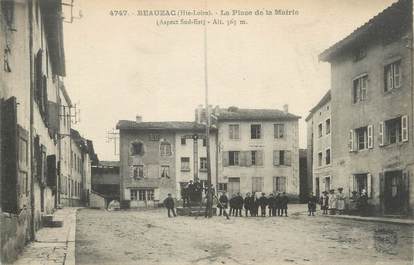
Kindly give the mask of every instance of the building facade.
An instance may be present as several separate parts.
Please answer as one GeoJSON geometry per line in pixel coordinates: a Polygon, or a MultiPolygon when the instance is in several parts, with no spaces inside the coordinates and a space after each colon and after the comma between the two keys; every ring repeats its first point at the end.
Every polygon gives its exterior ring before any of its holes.
{"type": "Polygon", "coordinates": [[[413,19],[412,0],[399,0],[345,38],[320,54],[320,60],[331,63],[331,117],[334,122],[331,131],[332,160],[331,164],[334,188],[342,186],[349,196],[367,191],[370,203],[379,214],[412,214],[414,206],[414,196],[412,196],[414,185],[414,175],[413,84],[413,19]]]}
{"type": "Polygon", "coordinates": [[[218,189],[227,191],[230,196],[239,192],[244,195],[248,192],[264,193],[268,194],[285,192],[292,198],[299,199],[299,171],[298,122],[299,116],[288,113],[287,108],[283,111],[267,109],[244,109],[232,107],[226,109],[216,107],[213,113],[216,118],[216,124],[218,132],[218,140],[217,144],[218,156],[217,162],[218,174],[218,189]]]}
{"type": "Polygon", "coordinates": [[[92,191],[93,191],[105,197],[109,202],[113,200],[120,200],[120,165],[119,161],[99,161],[98,165],[92,165],[92,191]]]}
{"type": "Polygon", "coordinates": [[[329,90],[318,103],[310,112],[310,113],[306,119],[308,136],[308,152],[311,152],[312,159],[310,164],[312,177],[313,191],[316,196],[320,196],[321,192],[329,190],[334,187],[334,177],[332,174],[332,164],[331,131],[331,93],[329,90]]]}
{"type": "Polygon", "coordinates": [[[181,192],[181,188],[187,184],[189,180],[202,180],[206,179],[206,173],[204,167],[203,154],[205,157],[205,145],[202,138],[204,137],[205,127],[194,122],[142,122],[141,117],[134,121],[118,121],[117,128],[120,132],[120,199],[127,202],[131,208],[144,207],[152,207],[156,206],[166,198],[169,192],[176,198],[180,198],[181,192]]]}

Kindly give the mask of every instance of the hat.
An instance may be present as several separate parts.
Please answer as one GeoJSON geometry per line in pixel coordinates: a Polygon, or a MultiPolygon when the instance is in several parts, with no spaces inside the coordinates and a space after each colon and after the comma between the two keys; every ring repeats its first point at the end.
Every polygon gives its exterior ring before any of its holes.
{"type": "Polygon", "coordinates": [[[339,187],[338,190],[343,190],[343,188],[341,187],[339,187]]]}
{"type": "Polygon", "coordinates": [[[264,191],[263,193],[262,191],[262,195],[265,195],[264,191]]]}

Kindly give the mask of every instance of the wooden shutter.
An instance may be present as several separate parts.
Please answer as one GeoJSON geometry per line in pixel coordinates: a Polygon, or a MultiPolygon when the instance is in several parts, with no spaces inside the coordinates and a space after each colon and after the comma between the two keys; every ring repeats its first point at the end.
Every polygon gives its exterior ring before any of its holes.
{"type": "Polygon", "coordinates": [[[379,186],[380,194],[379,194],[382,211],[384,211],[384,204],[385,188],[385,177],[383,172],[380,172],[379,175],[379,186]]]}
{"type": "Polygon", "coordinates": [[[409,179],[410,175],[408,171],[403,171],[402,180],[402,188],[403,194],[402,194],[404,201],[404,209],[407,213],[409,210],[409,190],[410,184],[409,179]]]}
{"type": "Polygon", "coordinates": [[[354,151],[354,130],[350,130],[349,135],[349,151],[352,152],[354,151]]]}
{"type": "Polygon", "coordinates": [[[240,151],[239,154],[239,166],[246,166],[247,164],[246,158],[247,154],[248,153],[251,151],[240,151]]]}
{"type": "Polygon", "coordinates": [[[56,159],[56,155],[50,155],[48,156],[47,157],[47,177],[46,182],[47,186],[52,187],[56,187],[56,183],[57,177],[56,172],[57,174],[56,159]]]}
{"type": "Polygon", "coordinates": [[[379,125],[379,145],[382,146],[384,145],[384,122],[380,122],[379,125]]]}
{"type": "Polygon", "coordinates": [[[367,175],[367,194],[368,198],[371,198],[372,196],[372,176],[369,172],[367,175]]]}
{"type": "Polygon", "coordinates": [[[402,141],[404,142],[408,141],[408,117],[409,116],[405,115],[401,117],[401,127],[402,141]]]}
{"type": "Polygon", "coordinates": [[[355,177],[354,175],[350,175],[349,178],[349,195],[350,199],[352,196],[352,192],[355,191],[356,191],[355,184],[355,177]]]}
{"type": "Polygon", "coordinates": [[[368,148],[372,149],[373,147],[373,125],[368,125],[367,129],[368,143],[368,148]]]}
{"type": "Polygon", "coordinates": [[[247,151],[245,155],[246,155],[246,166],[250,167],[251,165],[252,167],[252,155],[251,151],[247,151]]]}
{"type": "Polygon", "coordinates": [[[134,176],[134,166],[131,165],[129,168],[129,177],[133,178],[134,176]]]}
{"type": "Polygon", "coordinates": [[[263,151],[261,150],[257,150],[256,153],[256,165],[259,166],[263,166],[263,151]]]}
{"type": "Polygon", "coordinates": [[[1,201],[2,211],[16,213],[18,212],[18,198],[19,196],[17,188],[18,180],[18,137],[17,114],[17,103],[15,97],[12,97],[2,103],[1,120],[2,125],[1,138],[2,158],[1,165],[2,163],[1,196],[1,201]]]}
{"type": "Polygon", "coordinates": [[[276,166],[280,165],[280,151],[278,150],[274,150],[273,153],[273,162],[274,166],[276,166]]]}
{"type": "Polygon", "coordinates": [[[291,166],[292,156],[292,152],[288,150],[285,150],[284,154],[285,164],[285,165],[290,166],[291,166]]]}
{"type": "Polygon", "coordinates": [[[222,159],[223,167],[225,167],[229,166],[229,153],[228,151],[224,151],[223,153],[222,151],[222,159]]]}

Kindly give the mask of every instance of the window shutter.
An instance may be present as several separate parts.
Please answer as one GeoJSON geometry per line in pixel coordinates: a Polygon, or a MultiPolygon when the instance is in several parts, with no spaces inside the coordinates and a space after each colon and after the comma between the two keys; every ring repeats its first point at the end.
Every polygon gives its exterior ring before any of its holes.
{"type": "Polygon", "coordinates": [[[234,135],[233,126],[231,125],[228,126],[229,130],[229,139],[234,139],[234,135]]]}
{"type": "Polygon", "coordinates": [[[393,63],[394,69],[394,88],[399,88],[401,84],[400,66],[400,65],[399,61],[398,63],[397,61],[394,65],[393,63]]]}
{"type": "Polygon", "coordinates": [[[258,150],[257,152],[256,150],[256,165],[259,166],[263,166],[263,152],[262,150],[258,150]]]}
{"type": "Polygon", "coordinates": [[[388,89],[390,90],[394,88],[394,80],[393,76],[394,72],[393,74],[394,70],[393,72],[394,68],[393,65],[390,65],[388,72],[388,85],[389,83],[388,89]]]}
{"type": "Polygon", "coordinates": [[[134,166],[130,166],[129,170],[130,169],[129,175],[132,179],[134,176],[134,166]]]}
{"type": "Polygon", "coordinates": [[[15,97],[12,97],[5,101],[0,100],[1,114],[0,121],[2,128],[0,136],[2,140],[2,146],[0,146],[2,154],[3,154],[1,164],[1,203],[2,211],[16,213],[18,212],[18,194],[17,190],[18,178],[18,142],[17,111],[17,103],[15,97]]]}
{"type": "Polygon", "coordinates": [[[285,165],[287,166],[291,166],[291,162],[292,160],[291,156],[292,152],[288,150],[286,150],[285,153],[285,165]]]}
{"type": "Polygon", "coordinates": [[[371,186],[372,180],[372,176],[369,172],[367,175],[367,194],[368,198],[371,198],[372,194],[372,184],[371,186]]]}
{"type": "Polygon", "coordinates": [[[350,175],[349,178],[349,197],[352,197],[352,192],[356,190],[354,186],[355,184],[354,185],[355,181],[355,177],[354,175],[350,175]]]}
{"type": "Polygon", "coordinates": [[[273,162],[274,166],[278,166],[280,161],[280,154],[279,150],[274,150],[273,153],[273,162]]]}
{"type": "Polygon", "coordinates": [[[367,129],[368,133],[367,131],[368,137],[368,148],[372,149],[373,147],[373,125],[368,125],[367,129]]]}
{"type": "Polygon", "coordinates": [[[354,151],[354,131],[352,130],[350,130],[349,135],[349,151],[352,152],[354,151]]]}
{"type": "Polygon", "coordinates": [[[379,145],[382,146],[384,145],[384,122],[380,122],[379,125],[379,145]]]}
{"type": "Polygon", "coordinates": [[[247,152],[251,152],[249,151],[240,151],[239,154],[239,166],[246,166],[247,164],[246,158],[247,156],[247,152]]]}
{"type": "Polygon", "coordinates": [[[52,187],[56,187],[57,174],[56,159],[56,155],[51,155],[47,156],[47,177],[46,182],[47,186],[52,187]]]}
{"type": "Polygon", "coordinates": [[[229,166],[229,153],[228,151],[224,151],[222,154],[222,158],[223,166],[225,167],[229,166]]]}
{"type": "MultiPolygon", "coordinates": [[[[250,167],[251,165],[252,167],[252,158],[251,151],[248,151],[245,153],[246,157],[246,166],[250,167]]],[[[256,161],[257,163],[257,160],[256,161]]]]}
{"type": "Polygon", "coordinates": [[[402,179],[403,191],[403,196],[401,197],[405,198],[404,204],[403,208],[408,210],[409,204],[409,186],[410,188],[409,178],[410,176],[409,171],[403,171],[402,179]]]}
{"type": "Polygon", "coordinates": [[[405,115],[401,117],[401,125],[402,141],[404,142],[408,141],[408,117],[409,116],[405,115]]]}
{"type": "Polygon", "coordinates": [[[385,187],[385,183],[384,174],[385,173],[381,172],[379,174],[379,181],[380,195],[379,193],[380,198],[380,202],[382,210],[384,210],[383,205],[384,207],[384,199],[385,187]]]}

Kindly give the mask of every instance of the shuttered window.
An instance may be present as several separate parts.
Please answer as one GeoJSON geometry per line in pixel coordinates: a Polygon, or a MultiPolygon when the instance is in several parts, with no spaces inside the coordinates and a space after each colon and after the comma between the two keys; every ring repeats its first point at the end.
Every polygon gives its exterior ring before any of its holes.
{"type": "Polygon", "coordinates": [[[282,176],[276,176],[278,177],[273,177],[273,189],[274,193],[279,193],[286,192],[286,177],[282,176]]]}
{"type": "Polygon", "coordinates": [[[252,177],[252,192],[262,192],[263,188],[263,177],[252,177]]]}

